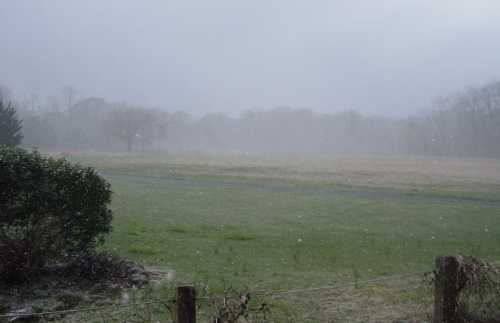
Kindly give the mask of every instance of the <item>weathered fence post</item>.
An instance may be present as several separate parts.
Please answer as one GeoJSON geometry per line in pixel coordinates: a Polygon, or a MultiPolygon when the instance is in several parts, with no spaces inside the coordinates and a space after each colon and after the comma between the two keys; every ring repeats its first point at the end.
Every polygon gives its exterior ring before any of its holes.
{"type": "Polygon", "coordinates": [[[435,262],[436,272],[435,280],[434,303],[433,319],[432,323],[458,323],[458,300],[460,279],[460,270],[461,262],[458,256],[442,256],[436,258],[435,262]]]}
{"type": "Polygon", "coordinates": [[[196,323],[196,291],[194,287],[190,286],[178,286],[177,289],[176,299],[177,309],[177,323],[196,323]]]}

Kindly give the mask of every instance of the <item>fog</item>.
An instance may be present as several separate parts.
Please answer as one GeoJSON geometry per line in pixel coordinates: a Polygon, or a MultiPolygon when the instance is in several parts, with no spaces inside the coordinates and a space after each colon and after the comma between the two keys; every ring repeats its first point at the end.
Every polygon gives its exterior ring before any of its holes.
{"type": "Polygon", "coordinates": [[[266,0],[244,1],[224,0],[202,1],[158,0],[143,1],[131,0],[3,0],[0,10],[0,37],[2,44],[0,55],[0,83],[12,89],[18,97],[36,95],[41,100],[71,84],[83,96],[97,96],[112,101],[122,101],[170,110],[181,110],[196,114],[219,112],[235,115],[247,109],[264,109],[282,106],[305,108],[324,113],[333,113],[351,109],[370,115],[406,116],[429,106],[434,96],[472,85],[479,85],[499,78],[500,70],[498,55],[500,47],[500,2],[494,0],[454,1],[415,0],[349,1],[316,0],[312,1],[266,0]]]}
{"type": "Polygon", "coordinates": [[[427,155],[499,157],[500,123],[500,74],[500,2],[491,0],[462,1],[398,0],[366,1],[311,1],[269,0],[244,1],[216,0],[212,1],[52,0],[5,0],[0,9],[0,90],[3,101],[13,101],[23,122],[24,145],[61,150],[146,151],[150,150],[183,151],[189,150],[257,154],[284,154],[337,155],[342,154],[427,155]]]}

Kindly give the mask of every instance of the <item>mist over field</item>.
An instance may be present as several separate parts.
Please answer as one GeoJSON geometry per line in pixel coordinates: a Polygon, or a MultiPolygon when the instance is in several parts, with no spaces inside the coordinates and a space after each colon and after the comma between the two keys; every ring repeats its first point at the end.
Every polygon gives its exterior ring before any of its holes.
{"type": "Polygon", "coordinates": [[[404,118],[389,117],[381,115],[368,116],[352,110],[332,114],[288,107],[281,107],[264,110],[248,110],[235,117],[213,113],[195,116],[184,111],[168,111],[164,109],[112,102],[96,97],[79,97],[73,88],[64,88],[60,96],[51,97],[45,104],[36,105],[33,97],[31,101],[18,101],[12,98],[8,89],[2,88],[2,97],[15,107],[22,121],[23,146],[40,148],[48,151],[142,152],[157,152],[180,153],[193,152],[255,156],[286,156],[329,157],[370,155],[391,156],[395,155],[500,158],[500,147],[497,143],[500,138],[500,82],[493,82],[478,88],[471,88],[439,99],[431,111],[404,118]]]}
{"type": "Polygon", "coordinates": [[[2,49],[0,56],[1,83],[12,88],[17,97],[28,98],[35,93],[39,105],[50,95],[57,95],[63,86],[73,85],[83,97],[98,96],[113,102],[120,101],[166,109],[170,111],[181,110],[200,115],[207,113],[229,113],[233,115],[248,109],[265,109],[282,106],[313,109],[322,113],[333,113],[353,109],[368,115],[377,114],[405,116],[427,108],[435,96],[458,90],[470,85],[476,86],[498,79],[500,68],[496,54],[500,48],[497,38],[500,27],[500,4],[494,0],[422,1],[312,1],[260,0],[249,2],[218,0],[203,3],[199,1],[157,0],[142,2],[132,0],[46,1],[23,0],[3,2],[0,12],[2,49]]]}
{"type": "Polygon", "coordinates": [[[200,151],[251,154],[310,155],[393,154],[498,157],[500,84],[496,82],[500,74],[499,52],[500,4],[494,1],[402,1],[386,0],[373,3],[354,1],[254,1],[248,3],[220,0],[201,3],[194,1],[39,1],[22,0],[4,2],[0,11],[0,36],[4,44],[0,56],[0,83],[4,100],[13,100],[24,122],[24,145],[59,150],[131,151],[135,150],[200,151]]]}
{"type": "Polygon", "coordinates": [[[500,322],[500,1],[496,0],[23,0],[0,0],[0,322],[36,321],[71,322],[196,322],[254,322],[500,322]]]}

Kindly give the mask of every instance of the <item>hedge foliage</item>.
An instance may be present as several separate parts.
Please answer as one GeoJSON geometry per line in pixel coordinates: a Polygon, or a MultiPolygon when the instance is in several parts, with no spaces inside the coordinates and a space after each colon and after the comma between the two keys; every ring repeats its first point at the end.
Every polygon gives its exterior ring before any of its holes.
{"type": "Polygon", "coordinates": [[[0,146],[0,277],[8,281],[25,279],[46,265],[62,261],[70,257],[92,252],[96,246],[104,241],[104,236],[111,231],[112,212],[109,208],[111,197],[110,185],[93,169],[71,163],[64,159],[42,157],[38,152],[31,152],[18,148],[0,146]]]}

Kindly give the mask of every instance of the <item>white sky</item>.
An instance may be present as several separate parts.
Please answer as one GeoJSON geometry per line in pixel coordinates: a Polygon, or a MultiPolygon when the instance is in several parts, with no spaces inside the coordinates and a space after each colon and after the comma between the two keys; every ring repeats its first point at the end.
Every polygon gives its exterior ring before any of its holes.
{"type": "Polygon", "coordinates": [[[405,115],[426,107],[434,96],[474,85],[500,79],[500,1],[494,0],[271,0],[0,0],[0,83],[9,87],[19,96],[35,93],[40,97],[58,93],[64,85],[73,85],[82,95],[101,96],[111,100],[123,100],[174,110],[180,109],[195,113],[216,112],[236,113],[249,108],[268,108],[285,105],[327,112],[334,112],[351,108],[367,114],[405,115]]]}

